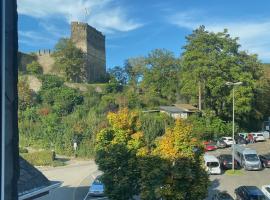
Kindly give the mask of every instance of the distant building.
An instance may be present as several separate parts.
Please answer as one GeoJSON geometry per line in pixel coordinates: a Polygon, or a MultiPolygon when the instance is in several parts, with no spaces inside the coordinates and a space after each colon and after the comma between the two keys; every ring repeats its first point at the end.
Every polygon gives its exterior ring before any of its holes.
{"type": "Polygon", "coordinates": [[[160,112],[166,113],[167,114],[172,117],[176,119],[181,119],[179,118],[185,119],[189,118],[187,117],[197,112],[199,112],[198,108],[195,107],[189,104],[175,104],[171,106],[160,106],[160,112]]]}

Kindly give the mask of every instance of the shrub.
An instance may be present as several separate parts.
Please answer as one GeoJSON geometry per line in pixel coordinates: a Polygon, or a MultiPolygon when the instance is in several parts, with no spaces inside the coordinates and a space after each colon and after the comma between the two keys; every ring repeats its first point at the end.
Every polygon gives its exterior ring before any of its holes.
{"type": "Polygon", "coordinates": [[[43,72],[43,70],[41,66],[37,61],[33,61],[33,62],[27,65],[26,68],[27,72],[30,74],[42,74],[43,72]]]}
{"type": "Polygon", "coordinates": [[[40,76],[40,78],[42,81],[42,88],[41,88],[42,90],[51,89],[56,87],[60,87],[63,86],[64,82],[63,79],[55,75],[42,75],[44,76],[40,76]]]}
{"type": "Polygon", "coordinates": [[[54,157],[54,152],[50,151],[47,151],[43,150],[45,151],[40,151],[28,153],[22,153],[21,156],[30,163],[35,166],[44,166],[53,165],[54,157]]]}
{"type": "Polygon", "coordinates": [[[26,148],[20,147],[19,148],[19,153],[28,153],[28,150],[26,148]]]}

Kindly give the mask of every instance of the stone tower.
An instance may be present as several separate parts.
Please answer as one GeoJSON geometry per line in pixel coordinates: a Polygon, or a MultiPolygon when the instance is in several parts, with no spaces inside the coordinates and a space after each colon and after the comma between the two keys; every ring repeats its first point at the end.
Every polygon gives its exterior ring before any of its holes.
{"type": "Polygon", "coordinates": [[[87,74],[86,73],[87,82],[91,83],[100,81],[105,77],[106,73],[106,64],[105,41],[105,37],[101,32],[90,26],[86,23],[76,22],[72,22],[71,25],[71,39],[77,47],[81,49],[86,55],[86,68],[85,70],[87,74]]]}

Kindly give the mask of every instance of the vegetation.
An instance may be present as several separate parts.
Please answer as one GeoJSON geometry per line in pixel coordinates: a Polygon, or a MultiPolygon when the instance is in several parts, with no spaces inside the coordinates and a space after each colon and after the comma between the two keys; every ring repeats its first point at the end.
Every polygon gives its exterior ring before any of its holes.
{"type": "Polygon", "coordinates": [[[232,82],[243,81],[243,85],[236,88],[236,119],[238,123],[245,127],[254,128],[249,126],[251,125],[250,120],[254,121],[258,119],[262,120],[261,112],[258,108],[254,108],[255,99],[254,96],[257,90],[257,83],[260,79],[262,75],[262,66],[256,55],[250,55],[243,51],[238,50],[240,46],[237,42],[238,38],[231,38],[227,31],[216,33],[206,31],[204,27],[202,26],[195,30],[187,38],[187,44],[184,48],[184,51],[181,62],[181,70],[180,74],[181,80],[181,88],[180,92],[187,101],[192,103],[197,102],[198,96],[198,91],[200,86],[202,92],[203,108],[212,110],[220,119],[227,121],[231,120],[232,96],[232,88],[228,87],[225,83],[229,81],[232,82]]]}
{"type": "Polygon", "coordinates": [[[84,71],[85,59],[83,51],[80,49],[76,48],[72,41],[69,39],[65,39],[61,38],[55,47],[55,51],[53,55],[55,59],[55,65],[59,72],[62,73],[67,81],[78,82],[85,80],[85,78],[86,72],[84,71]]]}
{"type": "Polygon", "coordinates": [[[145,57],[130,58],[124,62],[124,66],[117,66],[109,70],[109,81],[97,89],[97,84],[87,85],[83,91],[69,87],[65,81],[78,82],[85,79],[84,64],[84,56],[81,50],[77,49],[71,41],[62,38],[56,46],[54,55],[56,67],[59,71],[60,77],[52,75],[42,75],[34,62],[29,68],[29,73],[35,74],[42,81],[42,88],[37,92],[32,91],[26,78],[20,77],[18,85],[19,97],[19,123],[21,152],[23,156],[35,165],[58,164],[51,160],[51,150],[63,155],[85,157],[94,157],[100,169],[105,173],[102,177],[108,197],[113,200],[130,199],[135,195],[140,195],[141,199],[150,200],[204,199],[207,193],[208,177],[202,166],[202,141],[213,139],[227,135],[231,132],[232,88],[225,85],[227,81],[235,82],[242,81],[243,85],[237,87],[235,91],[236,101],[236,131],[253,131],[262,127],[260,122],[270,115],[270,82],[268,70],[269,66],[261,64],[255,55],[251,55],[239,49],[238,39],[230,36],[226,30],[220,33],[207,32],[204,27],[200,27],[187,37],[187,44],[183,47],[184,51],[181,57],[177,58],[170,52],[164,49],[153,50],[145,57]],[[198,105],[199,91],[202,99],[202,111],[190,117],[186,120],[175,120],[164,114],[155,112],[162,105],[171,105],[178,102],[198,105]],[[29,146],[39,149],[44,149],[46,153],[38,152],[34,154],[25,152],[23,148],[29,146]],[[75,153],[73,147],[74,141],[79,145],[75,153]]]}
{"type": "Polygon", "coordinates": [[[52,165],[55,158],[54,152],[50,151],[36,151],[38,152],[25,153],[21,153],[21,156],[30,163],[35,166],[45,166],[52,165]]]}
{"type": "Polygon", "coordinates": [[[114,200],[130,199],[135,195],[140,194],[141,199],[149,200],[154,199],[192,199],[203,199],[207,196],[208,178],[206,171],[202,166],[202,149],[201,142],[192,136],[192,129],[190,125],[183,121],[179,120],[174,124],[166,123],[166,116],[158,115],[154,117],[153,122],[148,118],[147,124],[139,120],[144,119],[137,112],[124,109],[116,113],[108,113],[109,126],[99,132],[97,136],[96,153],[96,161],[100,168],[104,173],[102,179],[105,185],[105,191],[109,198],[114,200]],[[148,138],[151,133],[151,139],[148,138]],[[165,126],[169,127],[165,130],[165,126]],[[159,118],[164,120],[158,120],[159,118]]]}
{"type": "Polygon", "coordinates": [[[31,63],[26,66],[26,69],[27,73],[32,74],[42,74],[43,72],[43,70],[40,64],[36,61],[32,61],[32,63],[31,63]]]}

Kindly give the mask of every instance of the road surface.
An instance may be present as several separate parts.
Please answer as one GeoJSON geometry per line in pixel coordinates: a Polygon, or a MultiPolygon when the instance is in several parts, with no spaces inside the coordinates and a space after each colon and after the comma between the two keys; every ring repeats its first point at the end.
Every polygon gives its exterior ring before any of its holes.
{"type": "Polygon", "coordinates": [[[58,188],[52,191],[48,196],[40,198],[39,200],[83,200],[88,191],[90,183],[95,177],[99,172],[97,170],[97,166],[94,161],[77,161],[67,166],[52,168],[38,168],[49,180],[54,181],[59,181],[63,184],[58,188]]]}

